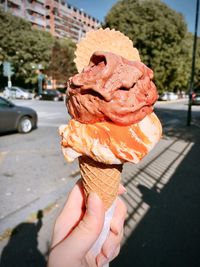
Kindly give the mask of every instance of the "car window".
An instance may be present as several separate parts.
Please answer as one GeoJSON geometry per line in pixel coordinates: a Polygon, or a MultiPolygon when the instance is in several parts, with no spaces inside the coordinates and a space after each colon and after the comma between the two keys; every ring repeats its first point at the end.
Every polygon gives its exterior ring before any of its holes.
{"type": "Polygon", "coordinates": [[[10,105],[9,102],[1,98],[0,99],[0,107],[8,107],[10,105]]]}
{"type": "Polygon", "coordinates": [[[48,94],[52,95],[56,95],[55,94],[54,90],[50,90],[49,89],[48,94]]]}
{"type": "Polygon", "coordinates": [[[21,88],[18,88],[19,91],[26,92],[26,90],[25,89],[20,87],[21,88]]]}

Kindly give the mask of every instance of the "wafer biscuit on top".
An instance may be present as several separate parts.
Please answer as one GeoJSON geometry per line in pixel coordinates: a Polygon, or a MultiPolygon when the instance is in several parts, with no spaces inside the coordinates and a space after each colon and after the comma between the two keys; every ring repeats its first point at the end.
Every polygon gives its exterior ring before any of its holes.
{"type": "Polygon", "coordinates": [[[113,29],[111,30],[108,28],[104,29],[100,29],[95,31],[91,31],[87,33],[85,37],[81,39],[81,41],[77,44],[77,48],[75,52],[75,56],[76,56],[74,61],[77,67],[79,73],[89,64],[90,58],[94,52],[98,51],[102,51],[111,52],[121,56],[129,60],[134,61],[140,61],[140,58],[139,53],[137,49],[133,47],[133,44],[131,40],[126,36],[120,32],[113,29]]]}

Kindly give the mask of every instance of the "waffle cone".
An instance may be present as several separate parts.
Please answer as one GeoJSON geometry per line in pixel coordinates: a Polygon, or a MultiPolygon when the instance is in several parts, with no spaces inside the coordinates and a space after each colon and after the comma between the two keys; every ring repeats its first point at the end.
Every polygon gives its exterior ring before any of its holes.
{"type": "Polygon", "coordinates": [[[135,61],[136,60],[140,61],[139,53],[137,49],[133,47],[133,44],[131,40],[126,36],[120,32],[113,29],[111,31],[109,28],[103,29],[102,28],[95,31],[91,31],[86,34],[85,38],[82,38],[80,42],[77,44],[77,48],[75,52],[75,60],[74,60],[79,73],[89,64],[90,58],[94,52],[99,51],[111,52],[121,56],[129,60],[135,61]]]}
{"type": "Polygon", "coordinates": [[[80,170],[83,182],[84,192],[87,198],[90,192],[94,192],[98,194],[98,195],[102,200],[104,204],[106,210],[110,207],[118,195],[119,185],[121,177],[122,165],[110,165],[98,162],[97,162],[86,156],[81,156],[83,157],[79,157],[79,162],[80,170]]]}

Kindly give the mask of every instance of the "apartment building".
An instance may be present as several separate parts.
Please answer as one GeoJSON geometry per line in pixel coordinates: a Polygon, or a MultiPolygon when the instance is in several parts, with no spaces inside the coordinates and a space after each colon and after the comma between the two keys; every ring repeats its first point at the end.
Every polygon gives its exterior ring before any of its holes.
{"type": "Polygon", "coordinates": [[[70,38],[76,42],[80,40],[80,38],[84,36],[86,32],[90,30],[99,28],[101,24],[99,20],[88,14],[84,11],[73,6],[68,1],[62,0],[0,0],[0,6],[3,7],[4,11],[9,11],[14,15],[25,19],[32,23],[33,27],[41,29],[48,31],[53,35],[59,38],[66,37],[70,38]]]}

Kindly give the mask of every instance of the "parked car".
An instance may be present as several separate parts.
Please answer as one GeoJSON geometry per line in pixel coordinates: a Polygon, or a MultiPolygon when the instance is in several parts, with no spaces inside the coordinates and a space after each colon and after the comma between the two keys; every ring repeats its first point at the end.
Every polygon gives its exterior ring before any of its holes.
{"type": "Polygon", "coordinates": [[[195,105],[200,105],[200,88],[195,88],[192,94],[192,104],[195,105]]]}
{"type": "Polygon", "coordinates": [[[0,97],[0,133],[12,131],[16,131],[16,130],[21,133],[27,133],[31,131],[33,129],[37,127],[37,115],[36,111],[30,108],[16,105],[14,104],[10,101],[2,97],[0,97]]]}
{"type": "Polygon", "coordinates": [[[18,87],[14,86],[12,87],[5,87],[5,90],[3,92],[3,96],[8,99],[10,98],[23,99],[31,99],[33,98],[33,94],[27,89],[25,89],[21,87],[18,87]]]}
{"type": "Polygon", "coordinates": [[[159,96],[159,100],[165,101],[176,100],[178,99],[178,95],[172,92],[165,92],[159,96]]]}
{"type": "Polygon", "coordinates": [[[63,94],[57,90],[51,89],[47,89],[43,91],[42,94],[41,94],[35,98],[39,98],[41,100],[46,100],[61,101],[63,100],[63,94]]]}

